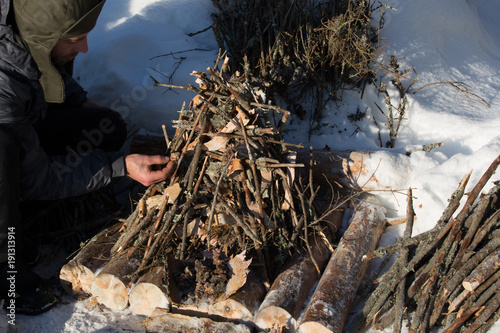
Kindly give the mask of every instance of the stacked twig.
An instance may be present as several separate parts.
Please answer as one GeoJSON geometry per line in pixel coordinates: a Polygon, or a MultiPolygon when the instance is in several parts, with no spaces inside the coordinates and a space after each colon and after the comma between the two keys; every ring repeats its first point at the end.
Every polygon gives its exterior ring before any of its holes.
{"type": "MultiPolygon", "coordinates": [[[[454,218],[453,215],[458,208],[470,175],[466,175],[453,195],[447,208],[434,228],[429,231],[414,237],[409,237],[412,227],[408,224],[405,237],[392,246],[380,249],[365,257],[365,260],[401,249],[401,254],[394,264],[378,281],[378,286],[366,302],[362,314],[364,319],[359,324],[373,325],[376,329],[382,329],[394,322],[394,332],[400,332],[403,319],[407,318],[411,332],[427,332],[435,326],[445,327],[444,332],[485,332],[500,316],[499,304],[500,250],[500,184],[496,183],[492,190],[478,199],[480,193],[500,163],[499,155],[470,193],[461,211],[454,218]]],[[[410,191],[408,195],[408,222],[413,221],[412,196],[410,191]]]]}
{"type": "MultiPolygon", "coordinates": [[[[297,253],[309,258],[315,271],[320,272],[320,267],[312,251],[311,239],[320,239],[332,243],[334,231],[321,219],[332,214],[336,207],[334,202],[328,199],[322,214],[318,213],[317,186],[313,184],[312,173],[303,177],[295,170],[305,167],[296,161],[297,152],[288,149],[301,147],[283,141],[282,136],[289,113],[267,100],[265,84],[253,82],[250,77],[236,73],[230,76],[225,73],[225,61],[221,70],[208,68],[206,72],[193,72],[199,86],[176,87],[155,82],[157,86],[187,89],[197,93],[188,108],[182,108],[173,139],[165,136],[167,152],[176,162],[176,170],[169,181],[153,185],[146,190],[133,212],[121,226],[114,226],[102,232],[67,265],[61,271],[61,278],[67,281],[67,289],[82,294],[91,294],[101,303],[113,309],[123,309],[129,305],[135,313],[150,315],[156,307],[168,308],[175,304],[194,302],[216,304],[226,300],[237,292],[246,282],[250,263],[264,289],[257,303],[240,302],[242,307],[256,308],[289,257],[297,253]]],[[[241,313],[249,310],[239,309],[241,313]]]]}

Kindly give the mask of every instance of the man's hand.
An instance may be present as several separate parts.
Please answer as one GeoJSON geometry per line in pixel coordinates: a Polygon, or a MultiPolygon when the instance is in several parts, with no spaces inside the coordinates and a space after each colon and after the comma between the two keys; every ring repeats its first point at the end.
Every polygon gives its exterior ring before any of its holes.
{"type": "Polygon", "coordinates": [[[174,173],[175,163],[171,161],[168,156],[155,155],[151,156],[138,154],[132,154],[125,157],[125,161],[127,173],[128,176],[146,186],[165,180],[174,173]]]}

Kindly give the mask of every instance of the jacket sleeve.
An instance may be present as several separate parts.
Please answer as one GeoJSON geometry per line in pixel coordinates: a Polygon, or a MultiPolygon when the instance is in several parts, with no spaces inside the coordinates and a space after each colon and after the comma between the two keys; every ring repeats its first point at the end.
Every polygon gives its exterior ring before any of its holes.
{"type": "Polygon", "coordinates": [[[37,133],[28,119],[25,108],[32,103],[29,93],[29,87],[11,79],[9,84],[3,86],[0,92],[0,126],[18,138],[22,145],[24,151],[21,164],[21,195],[24,200],[33,199],[56,199],[84,194],[101,188],[110,183],[112,178],[125,175],[124,157],[122,153],[106,153],[96,149],[85,155],[70,152],[63,156],[48,156],[39,144],[37,133]]]}
{"type": "MultiPolygon", "coordinates": [[[[38,144],[38,139],[34,137],[32,141],[37,143],[26,147],[26,154],[22,164],[21,193],[24,200],[42,199],[49,200],[75,196],[94,191],[108,185],[114,177],[125,176],[125,171],[124,156],[121,152],[111,153],[107,153],[96,149],[85,155],[81,155],[74,152],[70,152],[66,155],[60,156],[48,156],[38,144]]],[[[37,136],[32,127],[22,132],[30,132],[30,136],[37,136]]]]}

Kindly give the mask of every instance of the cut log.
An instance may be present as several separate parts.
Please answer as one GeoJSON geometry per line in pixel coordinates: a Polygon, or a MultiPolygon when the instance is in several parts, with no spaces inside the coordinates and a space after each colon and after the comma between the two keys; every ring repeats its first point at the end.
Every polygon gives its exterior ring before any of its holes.
{"type": "MultiPolygon", "coordinates": [[[[297,325],[296,321],[303,306],[311,290],[319,277],[319,273],[314,263],[308,255],[300,254],[296,254],[292,259],[285,270],[277,276],[264,300],[259,308],[254,320],[257,327],[262,330],[271,329],[280,329],[284,332],[294,332],[297,325]]],[[[314,258],[320,269],[322,271],[331,254],[325,241],[316,237],[316,241],[311,241],[314,258]]]]}
{"type": "Polygon", "coordinates": [[[363,196],[352,217],[350,223],[335,252],[332,256],[302,316],[298,330],[299,333],[320,332],[341,332],[361,281],[367,268],[367,262],[362,260],[363,255],[367,254],[375,249],[385,227],[385,211],[380,205],[377,199],[370,195],[363,196]]]}
{"type": "Polygon", "coordinates": [[[223,317],[231,319],[235,319],[239,322],[253,322],[253,317],[255,312],[258,308],[264,298],[266,291],[263,283],[259,275],[255,270],[251,270],[248,275],[245,285],[239,289],[236,293],[227,299],[216,303],[210,306],[209,310],[209,314],[217,315],[223,317]]]}
{"type": "Polygon", "coordinates": [[[135,251],[136,256],[129,259],[125,250],[124,252],[113,256],[113,257],[109,262],[95,278],[91,288],[91,292],[98,302],[113,310],[123,310],[128,306],[129,294],[128,289],[132,274],[137,271],[140,265],[140,262],[138,254],[139,251],[135,251]]]}
{"type": "Polygon", "coordinates": [[[111,259],[110,250],[121,234],[119,230],[123,223],[117,223],[99,232],[79,251],[77,255],[61,268],[59,276],[63,288],[68,294],[80,295],[90,294],[92,284],[94,280],[96,271],[105,265],[111,259]]]}
{"type": "Polygon", "coordinates": [[[305,164],[305,172],[309,172],[310,167],[314,168],[314,182],[319,185],[326,186],[327,188],[336,183],[346,188],[350,188],[368,190],[378,189],[382,186],[374,176],[376,169],[372,169],[366,164],[366,160],[370,157],[370,153],[362,151],[340,151],[310,150],[303,149],[298,151],[298,162],[305,164]]]}
{"type": "Polygon", "coordinates": [[[130,292],[129,299],[130,308],[135,314],[150,316],[157,307],[168,309],[171,307],[171,302],[169,298],[167,273],[164,266],[159,266],[151,269],[140,278],[130,292]]]}
{"type": "Polygon", "coordinates": [[[237,324],[229,322],[218,322],[208,318],[202,318],[170,313],[164,309],[156,309],[150,318],[145,319],[142,323],[146,328],[148,332],[166,333],[169,332],[197,333],[202,332],[233,333],[250,333],[251,329],[247,326],[242,324],[237,324]]]}

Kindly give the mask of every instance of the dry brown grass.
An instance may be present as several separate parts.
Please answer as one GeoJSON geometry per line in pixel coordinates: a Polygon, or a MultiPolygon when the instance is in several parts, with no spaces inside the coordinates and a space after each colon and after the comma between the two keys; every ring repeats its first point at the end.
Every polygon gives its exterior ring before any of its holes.
{"type": "Polygon", "coordinates": [[[374,72],[370,67],[377,41],[377,33],[370,27],[371,1],[351,1],[341,0],[329,1],[307,0],[211,0],[219,12],[213,15],[215,33],[221,49],[227,50],[233,61],[232,70],[238,70],[261,81],[269,82],[273,92],[283,95],[285,91],[296,88],[294,96],[298,99],[313,90],[315,103],[315,111],[318,117],[327,97],[337,97],[338,91],[348,85],[354,85],[372,76],[374,72]]]}

